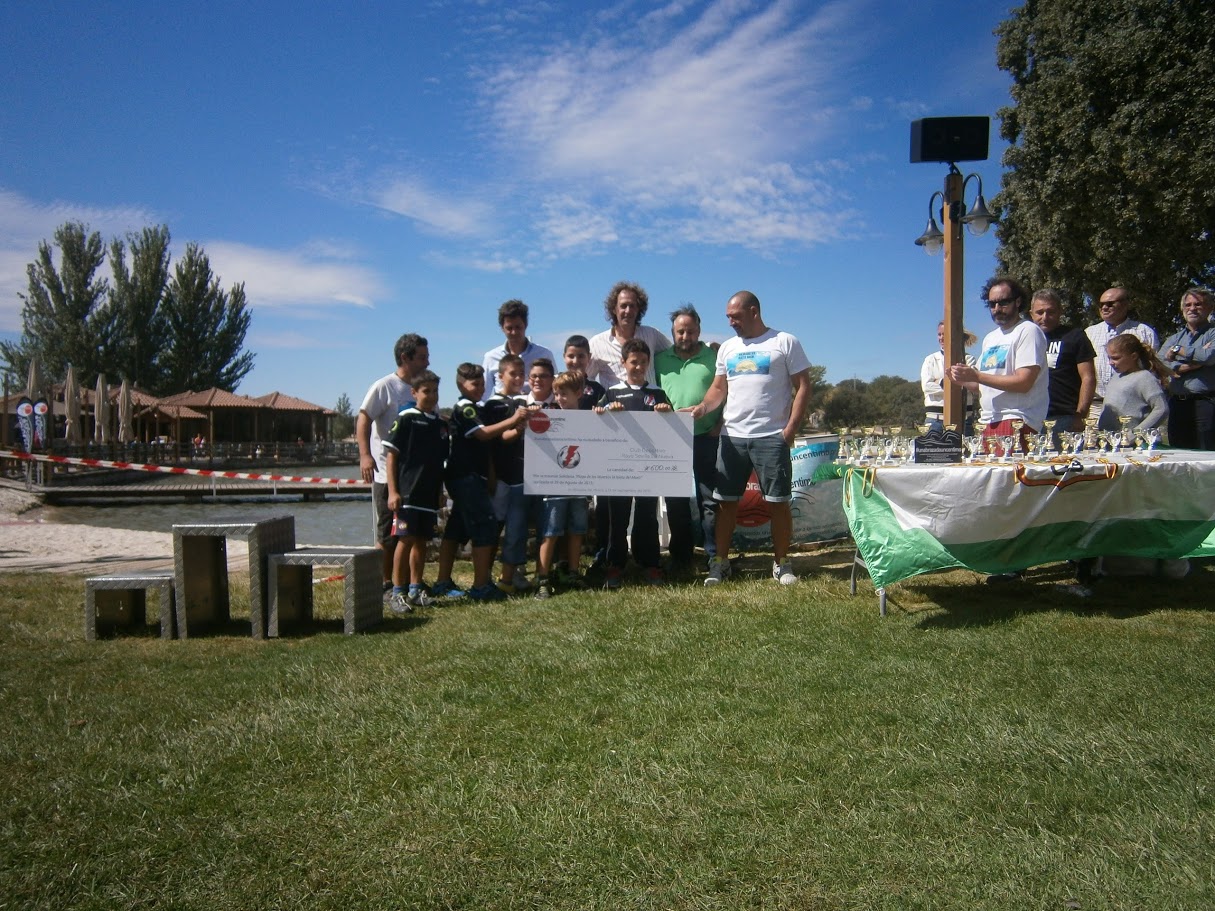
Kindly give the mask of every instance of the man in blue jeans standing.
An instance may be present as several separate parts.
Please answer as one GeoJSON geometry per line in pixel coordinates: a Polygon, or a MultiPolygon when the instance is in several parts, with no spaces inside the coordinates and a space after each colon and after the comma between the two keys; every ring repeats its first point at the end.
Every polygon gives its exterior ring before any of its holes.
{"type": "MultiPolygon", "coordinates": [[[[699,523],[703,533],[703,547],[711,562],[716,553],[715,533],[717,504],[713,497],[715,487],[721,410],[715,409],[694,422],[693,453],[695,497],[668,497],[665,502],[670,530],[669,552],[673,564],[686,566],[692,562],[694,545],[693,522],[699,523]]],[[[711,386],[716,372],[716,350],[700,341],[701,319],[694,306],[686,305],[671,313],[673,345],[655,355],[655,373],[659,384],[675,409],[687,408],[701,403],[711,386]]]]}
{"type": "Polygon", "coordinates": [[[763,322],[759,299],[750,291],[740,291],[729,299],[725,316],[737,335],[723,343],[717,354],[714,380],[703,401],[691,410],[695,421],[724,405],[722,434],[720,438],[715,497],[720,503],[716,527],[717,553],[704,584],[717,585],[730,576],[729,551],[737,518],[738,506],[752,471],[756,473],[763,497],[769,503],[774,554],[773,579],[786,586],[798,582],[787,559],[792,537],[792,473],[791,448],[810,401],[809,362],[799,341],[794,335],[769,328],[763,322]]]}

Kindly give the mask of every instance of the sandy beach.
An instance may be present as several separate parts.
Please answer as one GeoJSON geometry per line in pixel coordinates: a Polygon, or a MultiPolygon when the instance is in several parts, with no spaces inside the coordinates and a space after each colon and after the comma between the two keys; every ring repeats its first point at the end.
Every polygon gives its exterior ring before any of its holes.
{"type": "MultiPolygon", "coordinates": [[[[44,522],[39,519],[39,500],[20,491],[0,487],[0,572],[36,572],[85,573],[93,575],[150,570],[164,570],[173,568],[173,538],[171,532],[153,532],[44,522]]],[[[231,541],[228,552],[230,569],[241,569],[247,564],[247,550],[242,542],[231,541]]]]}

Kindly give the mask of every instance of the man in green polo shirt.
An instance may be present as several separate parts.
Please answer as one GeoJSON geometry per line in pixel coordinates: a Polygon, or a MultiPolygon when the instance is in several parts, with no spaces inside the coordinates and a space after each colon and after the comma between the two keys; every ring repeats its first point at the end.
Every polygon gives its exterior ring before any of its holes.
{"type": "MultiPolygon", "coordinates": [[[[674,565],[691,565],[694,542],[692,519],[694,509],[703,533],[703,545],[710,562],[716,553],[715,534],[717,504],[713,497],[716,480],[716,465],[721,416],[720,408],[701,417],[694,423],[693,466],[695,482],[695,498],[665,498],[670,530],[669,552],[674,565]]],[[[653,367],[658,383],[676,410],[699,405],[714,380],[716,369],[716,350],[700,341],[701,319],[694,306],[686,305],[671,313],[674,346],[656,353],[653,367]]]]}

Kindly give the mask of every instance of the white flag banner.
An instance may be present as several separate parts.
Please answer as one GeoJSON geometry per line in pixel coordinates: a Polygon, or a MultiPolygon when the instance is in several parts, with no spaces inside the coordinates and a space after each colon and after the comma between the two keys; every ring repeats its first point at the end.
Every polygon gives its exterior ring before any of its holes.
{"type": "Polygon", "coordinates": [[[1143,454],[1084,457],[1051,463],[911,465],[849,470],[844,484],[845,510],[853,536],[878,587],[924,572],[965,566],[980,572],[1003,572],[1066,559],[1118,554],[1162,558],[1215,555],[1215,453],[1169,450],[1154,454],[1152,462],[1143,454]]]}

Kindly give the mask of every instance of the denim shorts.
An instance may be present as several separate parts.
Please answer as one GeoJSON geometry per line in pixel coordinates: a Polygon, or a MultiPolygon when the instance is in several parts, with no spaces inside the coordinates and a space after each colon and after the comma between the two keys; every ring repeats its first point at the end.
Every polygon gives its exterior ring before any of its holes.
{"type": "Polygon", "coordinates": [[[588,529],[588,505],[586,497],[552,497],[544,499],[542,515],[543,538],[558,537],[564,534],[585,535],[588,529]]]}
{"type": "Polygon", "coordinates": [[[791,450],[781,433],[757,438],[732,438],[723,432],[719,441],[717,469],[717,483],[714,498],[720,501],[736,501],[741,499],[752,471],[756,474],[763,497],[768,502],[791,502],[792,484],[791,450]]]}

